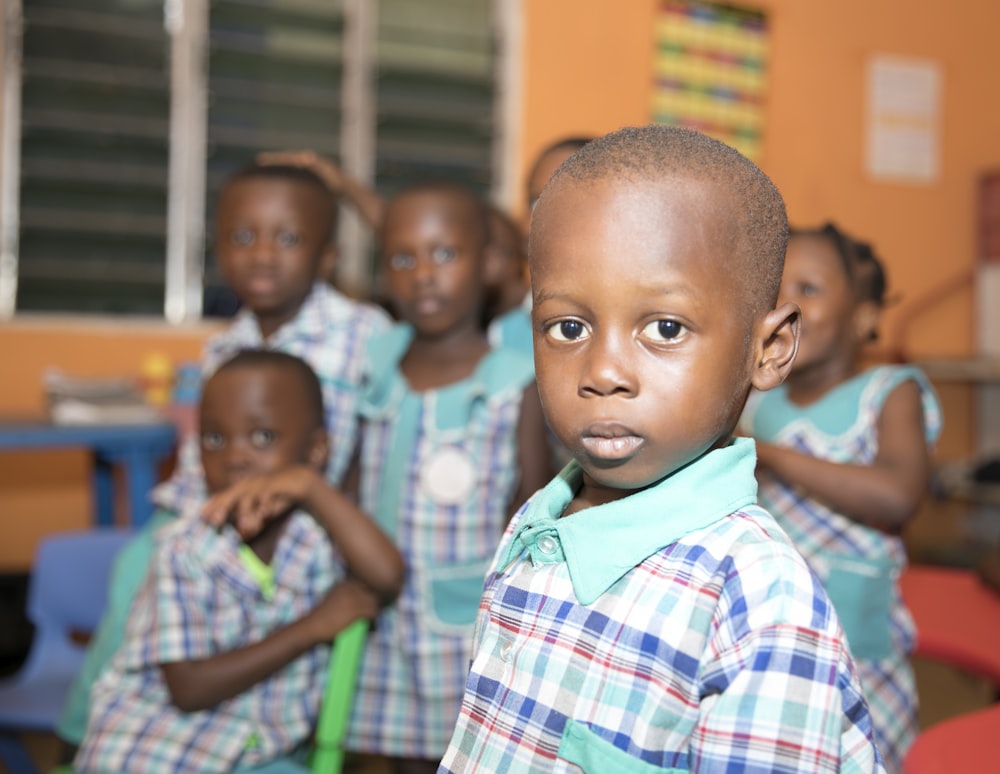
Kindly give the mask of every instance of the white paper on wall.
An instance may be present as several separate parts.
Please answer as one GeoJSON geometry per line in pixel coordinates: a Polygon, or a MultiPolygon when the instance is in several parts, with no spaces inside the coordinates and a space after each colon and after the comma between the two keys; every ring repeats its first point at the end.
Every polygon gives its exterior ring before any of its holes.
{"type": "Polygon", "coordinates": [[[902,182],[931,183],[939,176],[939,130],[942,75],[940,66],[935,61],[876,54],[868,63],[867,78],[867,146],[866,170],[872,178],[902,182]]]}

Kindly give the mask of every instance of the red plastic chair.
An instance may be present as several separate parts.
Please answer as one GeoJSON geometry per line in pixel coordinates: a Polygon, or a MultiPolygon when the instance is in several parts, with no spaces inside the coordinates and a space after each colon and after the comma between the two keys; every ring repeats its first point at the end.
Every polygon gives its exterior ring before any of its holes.
{"type": "Polygon", "coordinates": [[[952,665],[973,675],[989,680],[1000,693],[1000,595],[981,581],[972,570],[920,565],[907,567],[900,580],[902,595],[914,618],[917,630],[915,655],[952,665]]]}
{"type": "Polygon", "coordinates": [[[987,708],[963,714],[937,724],[920,734],[908,753],[904,765],[904,774],[953,774],[994,771],[1000,766],[1000,703],[987,708]]]}

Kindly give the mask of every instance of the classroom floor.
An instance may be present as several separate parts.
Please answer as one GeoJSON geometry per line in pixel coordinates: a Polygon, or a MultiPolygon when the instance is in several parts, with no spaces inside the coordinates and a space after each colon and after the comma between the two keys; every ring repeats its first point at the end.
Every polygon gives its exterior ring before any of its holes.
{"type": "MultiPolygon", "coordinates": [[[[911,562],[957,566],[969,566],[975,563],[988,547],[997,545],[1000,540],[1000,508],[987,508],[957,501],[930,500],[908,529],[907,540],[911,562]]],[[[984,681],[969,676],[947,666],[922,659],[913,659],[921,703],[920,714],[921,727],[927,727],[954,715],[990,704],[995,698],[992,687],[984,681]]],[[[29,734],[24,738],[42,773],[56,763],[58,748],[56,740],[49,734],[29,734]]],[[[355,761],[349,770],[351,774],[389,774],[389,768],[379,759],[366,758],[355,761]]],[[[0,633],[8,633],[23,625],[17,621],[0,620],[0,633]]],[[[6,619],[5,609],[0,609],[0,619],[6,619]]],[[[1,763],[0,774],[9,774],[1,763]]]]}

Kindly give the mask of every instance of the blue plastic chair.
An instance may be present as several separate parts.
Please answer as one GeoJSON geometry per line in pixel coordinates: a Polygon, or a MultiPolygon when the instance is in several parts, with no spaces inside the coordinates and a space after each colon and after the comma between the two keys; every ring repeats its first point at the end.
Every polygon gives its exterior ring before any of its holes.
{"type": "Polygon", "coordinates": [[[34,774],[36,768],[18,736],[22,731],[49,732],[54,730],[70,686],[83,662],[86,646],[72,635],[89,634],[96,629],[107,599],[109,573],[115,554],[133,534],[132,529],[101,528],[92,530],[54,534],[42,540],[37,551],[29,583],[27,609],[28,617],[36,629],[26,661],[14,676],[0,682],[0,758],[11,774],[34,774]]]}

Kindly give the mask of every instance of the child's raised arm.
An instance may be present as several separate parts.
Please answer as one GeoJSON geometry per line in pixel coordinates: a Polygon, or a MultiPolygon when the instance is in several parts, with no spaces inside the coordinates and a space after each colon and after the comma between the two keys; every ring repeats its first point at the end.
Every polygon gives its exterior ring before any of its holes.
{"type": "Polygon", "coordinates": [[[758,464],[789,483],[800,486],[812,497],[827,504],[830,508],[869,526],[892,532],[898,531],[916,512],[927,489],[930,472],[930,454],[926,439],[923,406],[918,384],[907,380],[898,386],[886,399],[878,423],[878,452],[872,465],[845,464],[828,461],[788,448],[757,441],[758,464]]]}
{"type": "MultiPolygon", "coordinates": [[[[382,605],[393,599],[402,585],[404,569],[402,559],[392,542],[353,502],[327,483],[322,474],[310,466],[294,466],[270,475],[250,477],[211,498],[203,510],[205,520],[216,525],[230,520],[244,537],[258,535],[267,522],[297,504],[309,512],[325,531],[344,559],[350,576],[333,587],[316,607],[297,620],[276,630],[258,642],[204,658],[165,663],[160,666],[174,705],[187,712],[210,708],[251,688],[318,644],[330,642],[341,630],[359,618],[374,618],[382,605]]],[[[208,622],[199,622],[197,610],[186,621],[187,627],[208,626],[208,622]]]]}
{"type": "Polygon", "coordinates": [[[187,712],[209,709],[250,689],[317,645],[330,642],[338,633],[359,618],[374,619],[380,606],[378,597],[364,584],[353,578],[347,578],[330,589],[321,602],[306,615],[252,644],[202,659],[164,663],[161,670],[172,701],[178,709],[187,712]]]}

